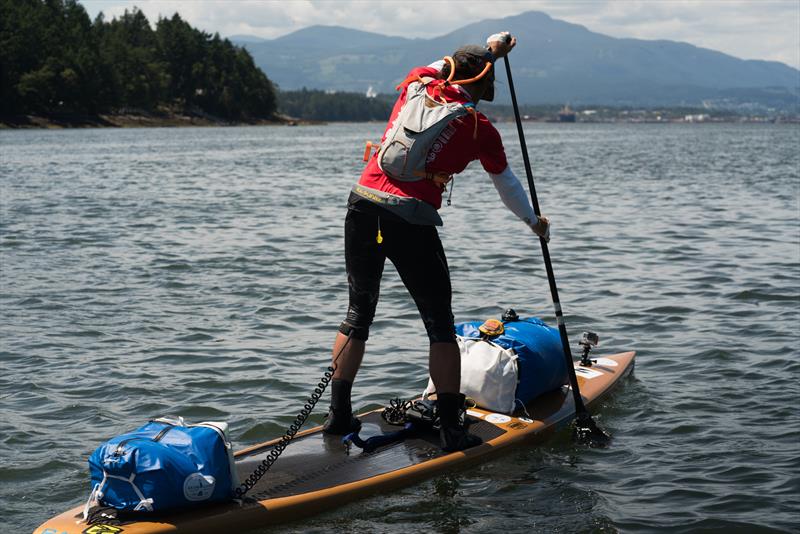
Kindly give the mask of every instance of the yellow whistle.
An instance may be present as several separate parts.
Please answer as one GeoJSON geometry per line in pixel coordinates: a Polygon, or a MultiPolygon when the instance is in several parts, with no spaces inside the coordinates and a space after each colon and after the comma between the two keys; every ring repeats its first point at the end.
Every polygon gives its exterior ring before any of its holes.
{"type": "Polygon", "coordinates": [[[376,241],[379,245],[380,244],[383,242],[383,238],[380,229],[379,229],[377,234],[376,241]]]}

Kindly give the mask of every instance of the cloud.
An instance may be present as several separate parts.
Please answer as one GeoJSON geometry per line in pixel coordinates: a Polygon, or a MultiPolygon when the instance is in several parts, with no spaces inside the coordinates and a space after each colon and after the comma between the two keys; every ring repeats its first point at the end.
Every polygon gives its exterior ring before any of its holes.
{"type": "Polygon", "coordinates": [[[665,39],[688,42],[695,45],[720,51],[746,59],[763,59],[781,61],[796,68],[800,67],[800,1],[726,1],[722,2],[674,1],[646,1],[604,2],[604,7],[595,13],[564,13],[564,18],[582,17],[582,23],[597,31],[618,37],[633,37],[643,39],[665,39]]]}
{"type": "Polygon", "coordinates": [[[176,12],[193,25],[210,33],[217,32],[223,35],[249,34],[265,38],[275,38],[305,27],[318,24],[342,26],[389,35],[423,38],[442,35],[468,24],[487,18],[501,18],[532,10],[543,11],[553,17],[586,26],[589,30],[617,37],[682,41],[747,59],[764,59],[780,61],[800,69],[800,0],[727,1],[699,0],[637,0],[619,1],[532,0],[524,1],[498,0],[489,3],[484,0],[439,1],[431,0],[277,0],[85,0],[83,4],[92,17],[103,10],[107,17],[119,15],[136,5],[153,21],[176,12]]]}

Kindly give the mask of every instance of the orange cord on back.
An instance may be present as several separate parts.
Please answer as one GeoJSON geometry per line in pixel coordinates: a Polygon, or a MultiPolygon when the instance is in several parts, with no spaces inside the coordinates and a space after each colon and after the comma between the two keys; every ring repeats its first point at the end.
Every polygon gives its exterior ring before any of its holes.
{"type": "Polygon", "coordinates": [[[402,82],[395,87],[396,90],[401,90],[402,88],[415,81],[417,81],[421,83],[425,83],[424,82],[421,77],[417,74],[418,75],[412,75],[407,78],[402,82]]]}
{"type": "Polygon", "coordinates": [[[446,57],[442,58],[450,64],[450,73],[446,81],[446,84],[450,84],[455,74],[455,69],[456,71],[454,59],[450,56],[444,56],[446,57]]]}
{"type": "Polygon", "coordinates": [[[476,76],[472,78],[454,81],[452,81],[448,77],[448,83],[452,85],[459,84],[463,85],[473,83],[482,79],[488,72],[492,68],[492,63],[487,61],[481,73],[476,76]]]}
{"type": "MultiPolygon", "coordinates": [[[[474,83],[482,79],[489,71],[492,67],[492,62],[487,61],[482,71],[477,75],[472,78],[453,81],[455,74],[455,60],[450,56],[445,56],[443,59],[450,64],[450,72],[443,84],[434,86],[432,95],[434,99],[438,98],[443,104],[447,104],[447,102],[442,94],[442,88],[451,85],[474,83]]],[[[423,79],[417,74],[410,76],[396,86],[396,91],[415,81],[424,83],[423,79]]],[[[474,122],[473,139],[477,139],[478,127],[478,121],[477,112],[472,106],[466,106],[467,111],[473,116],[474,122]]]]}

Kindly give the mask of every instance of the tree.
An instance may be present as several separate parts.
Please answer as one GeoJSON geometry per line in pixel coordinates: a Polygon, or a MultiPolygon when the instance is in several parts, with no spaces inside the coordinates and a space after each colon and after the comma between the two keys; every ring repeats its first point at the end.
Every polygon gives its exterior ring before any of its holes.
{"type": "Polygon", "coordinates": [[[232,119],[270,117],[275,109],[275,90],[268,78],[256,67],[247,51],[233,45],[226,39],[194,29],[177,14],[159,20],[154,31],[144,14],[136,8],[108,22],[101,13],[92,23],[85,10],[76,0],[0,0],[0,114],[46,113],[59,111],[99,113],[129,108],[151,111],[165,108],[175,111],[200,110],[232,119]]]}

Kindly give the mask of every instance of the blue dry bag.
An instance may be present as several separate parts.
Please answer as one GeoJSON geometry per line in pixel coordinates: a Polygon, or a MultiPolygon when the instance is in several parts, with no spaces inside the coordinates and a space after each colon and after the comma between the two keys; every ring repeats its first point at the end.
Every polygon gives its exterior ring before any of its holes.
{"type": "Polygon", "coordinates": [[[89,459],[92,491],[87,508],[93,503],[129,511],[158,511],[232,499],[237,480],[231,445],[226,436],[227,423],[201,423],[187,426],[182,419],[161,418],[149,422],[132,432],[112,438],[96,449],[89,459]]]}
{"type": "MultiPolygon", "coordinates": [[[[514,397],[525,405],[543,393],[557,389],[567,382],[567,373],[563,349],[558,330],[549,326],[538,318],[521,318],[517,320],[504,323],[504,333],[490,338],[491,342],[505,349],[512,349],[518,357],[518,383],[514,397]]],[[[481,338],[482,334],[478,329],[482,322],[467,322],[456,325],[456,333],[460,336],[473,339],[481,338]]]]}

